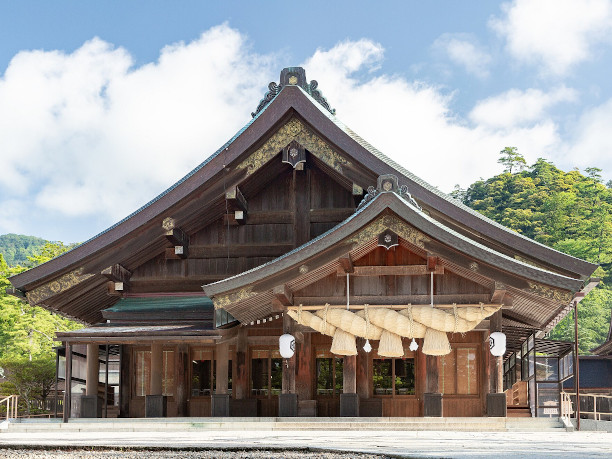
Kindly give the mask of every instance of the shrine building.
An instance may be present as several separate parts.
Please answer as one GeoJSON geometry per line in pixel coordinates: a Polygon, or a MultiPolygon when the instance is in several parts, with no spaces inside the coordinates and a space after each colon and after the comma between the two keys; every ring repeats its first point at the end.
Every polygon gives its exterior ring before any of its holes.
{"type": "Polygon", "coordinates": [[[598,281],[590,277],[598,266],[549,248],[504,227],[439,191],[384,155],[341,122],[314,81],[308,82],[303,68],[293,67],[282,70],[279,85],[273,82],[245,127],[180,181],[123,220],[74,249],[46,263],[10,278],[14,294],[50,311],[83,322],[84,329],[58,333],[58,377],[66,381],[64,417],[207,417],[211,416],[274,417],[339,417],[505,416],[518,406],[531,417],[558,412],[560,387],[571,374],[571,347],[543,338],[598,281]]]}

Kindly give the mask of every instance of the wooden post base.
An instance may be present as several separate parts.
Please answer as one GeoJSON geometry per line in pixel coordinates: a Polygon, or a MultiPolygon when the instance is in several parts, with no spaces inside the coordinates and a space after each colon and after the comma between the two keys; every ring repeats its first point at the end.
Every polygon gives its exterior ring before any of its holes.
{"type": "Polygon", "coordinates": [[[341,393],[340,396],[340,417],[359,417],[359,398],[358,394],[354,393],[341,393]]]}
{"type": "Polygon", "coordinates": [[[279,417],[297,417],[298,413],[298,405],[297,394],[287,393],[289,394],[280,394],[278,398],[279,402],[279,417]]]}
{"type": "Polygon", "coordinates": [[[211,416],[216,417],[230,417],[230,394],[213,394],[211,398],[211,416]]]}
{"type": "Polygon", "coordinates": [[[487,417],[507,417],[507,405],[506,394],[502,392],[503,393],[491,393],[487,394],[487,417]]]}
{"type": "Polygon", "coordinates": [[[84,395],[81,397],[80,416],[82,418],[100,418],[102,413],[102,405],[99,400],[97,395],[84,395]]]}
{"type": "Polygon", "coordinates": [[[145,395],[145,417],[167,417],[167,397],[162,395],[145,395]]]}
{"type": "Polygon", "coordinates": [[[424,393],[424,417],[443,417],[443,395],[440,393],[424,393]]]}

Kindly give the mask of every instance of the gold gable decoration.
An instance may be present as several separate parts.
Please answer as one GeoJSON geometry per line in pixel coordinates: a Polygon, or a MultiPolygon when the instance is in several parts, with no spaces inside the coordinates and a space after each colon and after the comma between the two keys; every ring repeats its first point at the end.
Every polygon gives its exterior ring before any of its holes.
{"type": "Polygon", "coordinates": [[[83,274],[84,268],[82,267],[63,275],[59,278],[43,285],[26,293],[26,297],[30,305],[36,305],[51,297],[61,293],[94,276],[94,274],[83,274]]]}
{"type": "Polygon", "coordinates": [[[379,218],[364,228],[349,239],[349,243],[354,243],[360,245],[370,240],[379,237],[377,236],[387,230],[391,230],[404,240],[420,248],[424,248],[424,244],[430,240],[426,235],[394,215],[386,215],[379,218]]]}
{"type": "Polygon", "coordinates": [[[278,154],[289,144],[294,140],[304,147],[312,154],[324,163],[340,173],[344,165],[349,166],[351,163],[334,150],[329,144],[316,135],[316,134],[297,118],[292,118],[275,133],[258,149],[241,163],[237,167],[238,170],[247,169],[247,176],[252,174],[278,154]]]}

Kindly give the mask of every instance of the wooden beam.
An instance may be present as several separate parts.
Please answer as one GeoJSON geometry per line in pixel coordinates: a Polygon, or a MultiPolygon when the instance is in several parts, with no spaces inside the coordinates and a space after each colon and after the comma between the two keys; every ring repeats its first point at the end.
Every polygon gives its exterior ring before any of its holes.
{"type": "Polygon", "coordinates": [[[273,298],[271,302],[271,311],[274,313],[282,313],[285,311],[285,307],[281,301],[280,302],[277,298],[273,298]]]}
{"type": "Polygon", "coordinates": [[[338,275],[342,274],[343,275],[347,273],[352,273],[354,272],[354,268],[352,259],[350,253],[347,253],[347,254],[339,258],[338,260],[341,266],[341,268],[340,268],[342,272],[338,272],[338,275]]]}
{"type": "Polygon", "coordinates": [[[288,306],[293,305],[293,293],[286,284],[282,284],[273,288],[273,293],[278,301],[284,306],[288,306]]]}
{"type": "Polygon", "coordinates": [[[235,210],[236,209],[244,211],[246,213],[248,210],[248,204],[243,194],[237,185],[234,186],[225,193],[225,197],[230,207],[235,210]]]}
{"type": "MultiPolygon", "coordinates": [[[[351,295],[351,303],[358,304],[380,305],[391,304],[411,304],[415,305],[420,304],[429,304],[431,299],[429,294],[424,294],[420,295],[351,295]]],[[[438,294],[434,295],[434,304],[450,304],[455,303],[459,304],[476,303],[483,303],[488,304],[490,301],[490,294],[486,293],[482,294],[438,294]]],[[[339,304],[346,301],[345,296],[323,296],[319,297],[311,296],[294,296],[294,304],[313,305],[328,304],[339,304]]]]}
{"type": "MultiPolygon", "coordinates": [[[[374,276],[372,277],[387,275],[403,276],[422,275],[428,274],[432,271],[428,270],[428,265],[397,265],[395,266],[355,266],[352,275],[355,276],[374,276]]],[[[444,274],[444,267],[440,266],[436,266],[433,270],[434,274],[444,274]]],[[[343,275],[346,271],[338,272],[338,275],[343,275]]]]}
{"type": "Polygon", "coordinates": [[[166,238],[174,247],[173,251],[176,257],[184,259],[188,258],[189,253],[189,238],[182,229],[178,228],[174,219],[170,218],[164,219],[162,226],[165,230],[164,234],[166,238]]]}
{"type": "Polygon", "coordinates": [[[128,283],[132,275],[132,273],[121,265],[119,264],[115,264],[108,267],[101,271],[101,274],[111,281],[116,282],[121,282],[128,283]]]}
{"type": "Polygon", "coordinates": [[[436,274],[435,270],[436,271],[438,267],[438,257],[434,256],[428,256],[427,259],[427,269],[429,272],[434,271],[434,274],[436,274]]]}
{"type": "Polygon", "coordinates": [[[495,288],[491,297],[491,303],[500,304],[502,303],[507,292],[504,285],[500,285],[496,283],[495,288]]]}
{"type": "MultiPolygon", "coordinates": [[[[189,259],[217,258],[236,257],[270,257],[274,258],[282,255],[288,252],[294,248],[293,244],[281,243],[274,244],[239,244],[229,246],[220,244],[212,245],[189,246],[189,259]]],[[[165,255],[166,259],[179,259],[180,257],[176,255],[174,248],[167,248],[165,255]]]]}
{"type": "Polygon", "coordinates": [[[333,209],[310,209],[310,221],[313,223],[317,223],[338,222],[343,221],[355,212],[355,208],[337,208],[333,209]]]}
{"type": "Polygon", "coordinates": [[[108,281],[107,284],[107,294],[110,296],[121,296],[123,292],[122,289],[117,290],[116,286],[114,281],[108,281]]]}

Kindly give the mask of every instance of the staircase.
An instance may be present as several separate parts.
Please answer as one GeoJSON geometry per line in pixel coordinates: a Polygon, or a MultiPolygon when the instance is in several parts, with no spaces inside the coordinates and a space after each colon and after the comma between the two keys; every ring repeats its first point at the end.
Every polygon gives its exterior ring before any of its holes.
{"type": "Polygon", "coordinates": [[[161,431],[192,432],[213,430],[220,431],[278,431],[282,430],[311,431],[359,431],[363,430],[374,431],[469,431],[478,432],[497,431],[501,432],[508,431],[530,432],[545,431],[564,431],[565,427],[559,418],[489,418],[485,417],[439,418],[391,418],[387,417],[371,418],[319,418],[145,418],[93,419],[71,419],[67,424],[55,419],[47,420],[27,420],[9,423],[7,427],[11,433],[57,432],[62,435],[71,432],[150,432],[161,431]]]}

